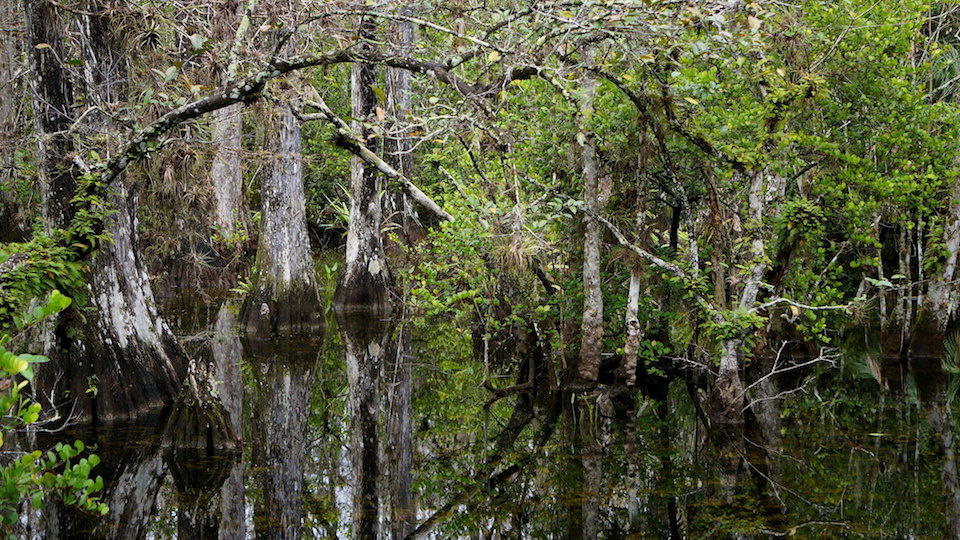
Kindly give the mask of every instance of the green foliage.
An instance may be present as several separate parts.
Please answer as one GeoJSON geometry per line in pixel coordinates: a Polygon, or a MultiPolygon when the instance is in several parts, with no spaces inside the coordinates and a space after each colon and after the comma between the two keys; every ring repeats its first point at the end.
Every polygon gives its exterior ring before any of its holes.
{"type": "Polygon", "coordinates": [[[747,312],[727,310],[720,312],[723,321],[708,320],[703,323],[703,327],[707,334],[718,341],[734,340],[750,336],[758,329],[762,327],[766,323],[766,319],[756,312],[747,312]]]}
{"type": "MultiPolygon", "coordinates": [[[[103,488],[102,477],[90,478],[91,470],[100,462],[96,454],[77,459],[86,449],[80,440],[71,445],[58,443],[53,450],[44,453],[39,450],[26,453],[0,469],[0,529],[8,530],[19,521],[19,508],[22,501],[31,501],[34,508],[40,508],[46,496],[57,497],[65,503],[89,512],[104,514],[110,509],[91,494],[103,488]]],[[[38,421],[41,411],[41,405],[29,399],[23,392],[34,376],[32,365],[48,361],[44,356],[28,354],[16,354],[7,349],[13,336],[0,333],[0,380],[6,380],[10,383],[6,393],[0,395],[0,409],[4,419],[0,424],[0,447],[4,440],[3,434],[18,431],[38,421]]],[[[17,328],[21,331],[67,308],[72,301],[54,289],[47,299],[46,303],[23,315],[16,318],[17,328]]]]}
{"type": "Polygon", "coordinates": [[[25,310],[27,302],[52,290],[61,288],[78,290],[83,282],[83,264],[72,260],[75,248],[63,246],[50,237],[43,235],[39,235],[26,244],[8,244],[0,247],[0,264],[7,263],[10,268],[0,278],[0,330],[8,329],[12,326],[18,328],[24,324],[23,317],[30,318],[33,314],[20,316],[25,310]]]}

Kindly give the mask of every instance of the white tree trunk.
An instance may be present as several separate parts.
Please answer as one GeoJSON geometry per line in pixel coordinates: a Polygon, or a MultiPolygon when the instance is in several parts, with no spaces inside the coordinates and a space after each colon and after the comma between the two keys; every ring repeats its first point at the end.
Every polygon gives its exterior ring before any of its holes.
{"type": "MultiPolygon", "coordinates": [[[[241,102],[215,111],[213,116],[211,140],[214,154],[209,176],[212,187],[214,206],[213,225],[223,239],[231,239],[238,231],[238,224],[245,228],[245,220],[243,200],[243,171],[241,155],[242,147],[242,114],[245,107],[241,102]]],[[[213,33],[218,45],[229,52],[224,60],[236,55],[235,42],[243,35],[238,35],[238,25],[241,15],[241,3],[236,0],[227,0],[219,3],[213,15],[213,33]]],[[[229,84],[231,77],[228,61],[218,63],[221,73],[214,77],[220,83],[229,84]]]]}
{"type": "MultiPolygon", "coordinates": [[[[382,213],[381,198],[382,182],[376,169],[355,156],[352,160],[350,193],[351,201],[344,271],[338,284],[334,299],[337,309],[341,311],[367,311],[381,313],[392,312],[390,294],[393,284],[383,248],[381,231],[382,213]]],[[[354,131],[367,137],[368,133],[363,127],[360,119],[372,118],[378,100],[372,88],[376,85],[376,74],[373,66],[359,62],[352,65],[351,76],[352,112],[355,119],[354,131]]],[[[372,22],[365,22],[361,33],[368,39],[373,37],[372,22]]]]}
{"type": "Polygon", "coordinates": [[[306,227],[305,197],[303,183],[302,145],[300,127],[289,105],[284,104],[271,109],[274,142],[272,148],[271,169],[261,185],[261,227],[254,273],[253,290],[245,301],[241,318],[248,334],[264,338],[284,330],[310,330],[320,328],[324,322],[315,280],[315,274],[306,227]]]}
{"type": "Polygon", "coordinates": [[[213,189],[214,207],[213,225],[223,240],[228,240],[235,236],[239,229],[238,224],[243,224],[243,169],[241,155],[242,148],[241,144],[242,126],[241,118],[243,109],[243,104],[235,104],[215,111],[211,139],[214,146],[214,157],[210,172],[210,180],[213,189]]]}
{"type": "Polygon", "coordinates": [[[596,90],[596,81],[588,76],[584,83],[584,93],[581,104],[579,133],[582,134],[582,166],[584,186],[584,198],[588,214],[585,218],[585,230],[583,244],[583,275],[584,298],[581,335],[580,361],[578,365],[578,377],[584,381],[593,382],[597,380],[601,362],[603,331],[603,302],[600,279],[600,238],[601,226],[593,216],[598,214],[601,210],[596,153],[595,138],[588,123],[593,114],[594,101],[596,90]]]}
{"type": "Polygon", "coordinates": [[[632,267],[628,293],[628,301],[625,318],[627,334],[624,349],[624,376],[626,385],[632,388],[636,383],[636,377],[638,366],[638,354],[641,337],[641,330],[638,318],[638,309],[641,280],[641,275],[638,268],[632,267]]]}

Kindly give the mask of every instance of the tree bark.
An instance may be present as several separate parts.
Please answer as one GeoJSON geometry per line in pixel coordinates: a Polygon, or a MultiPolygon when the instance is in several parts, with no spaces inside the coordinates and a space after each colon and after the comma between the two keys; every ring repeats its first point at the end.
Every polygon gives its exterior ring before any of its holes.
{"type": "Polygon", "coordinates": [[[243,169],[241,156],[242,148],[241,144],[242,126],[241,118],[243,110],[243,104],[234,104],[214,112],[213,127],[211,138],[214,148],[214,156],[210,171],[210,180],[213,190],[215,209],[213,219],[213,225],[222,242],[232,241],[244,228],[243,181],[243,169]]]}
{"type": "MultiPolygon", "coordinates": [[[[75,361],[80,372],[89,365],[93,374],[80,379],[80,385],[88,384],[92,376],[96,390],[90,412],[99,420],[136,416],[144,410],[173,402],[178,395],[187,369],[188,358],[168,326],[158,312],[146,268],[141,258],[138,238],[137,195],[132,186],[122,185],[110,201],[115,213],[106,219],[105,232],[113,239],[96,253],[91,265],[91,303],[98,309],[86,319],[84,344],[73,343],[75,361]]],[[[83,86],[87,103],[94,104],[102,111],[109,111],[114,107],[123,91],[126,70],[119,38],[111,33],[111,23],[101,4],[95,0],[88,0],[84,5],[89,14],[79,16],[79,22],[85,55],[83,86]]],[[[99,121],[110,137],[118,128],[105,116],[91,120],[99,121]]],[[[74,388],[74,395],[83,396],[86,388],[74,388]]],[[[57,209],[61,216],[66,211],[57,209]]]]}
{"type": "Polygon", "coordinates": [[[19,58],[24,39],[22,4],[16,1],[0,2],[0,241],[5,242],[19,241],[26,237],[26,220],[22,219],[16,195],[18,179],[15,164],[15,151],[22,143],[21,139],[23,135],[19,125],[22,119],[20,111],[24,98],[22,79],[19,74],[22,64],[19,58]]]}
{"type": "Polygon", "coordinates": [[[271,171],[264,180],[261,189],[262,206],[260,235],[254,273],[253,291],[246,296],[240,319],[250,337],[265,338],[281,332],[296,331],[313,331],[325,325],[316,283],[306,226],[305,196],[303,182],[302,145],[300,127],[291,107],[284,104],[271,109],[272,127],[274,131],[271,171]]]}
{"type": "MultiPolygon", "coordinates": [[[[103,230],[113,241],[102,245],[91,262],[89,300],[96,309],[81,318],[75,309],[65,314],[56,330],[57,348],[53,361],[37,372],[36,389],[44,400],[56,406],[65,400],[77,400],[73,413],[83,419],[101,421],[139,416],[149,409],[173,403],[179,396],[189,363],[188,357],[158,311],[138,246],[137,193],[131,184],[119,183],[108,197],[114,211],[103,218],[103,230]]],[[[84,134],[92,124],[107,142],[101,152],[109,156],[114,149],[113,135],[120,131],[107,112],[115,109],[122,95],[127,72],[123,41],[113,32],[108,10],[97,0],[87,0],[75,17],[83,54],[83,104],[89,107],[83,125],[72,126],[73,106],[64,70],[58,61],[66,56],[46,55],[36,57],[35,69],[38,99],[55,98],[56,107],[39,111],[41,134],[52,126],[64,132],[68,127],[84,134]]],[[[77,188],[72,171],[55,165],[67,162],[69,145],[47,145],[42,167],[57,174],[48,182],[51,195],[46,202],[48,226],[66,227],[70,216],[69,195],[77,188]]],[[[62,42],[52,10],[46,2],[36,2],[29,11],[33,50],[48,51],[62,42]],[[37,40],[57,38],[58,42],[36,49],[37,40]]],[[[200,426],[205,426],[208,446],[212,430],[216,448],[225,440],[232,446],[235,442],[230,428],[218,422],[219,403],[196,386],[190,386],[191,396],[202,406],[200,426]]],[[[181,433],[178,441],[189,439],[181,433]]]]}
{"type": "Polygon", "coordinates": [[[631,388],[635,386],[638,366],[638,355],[641,336],[641,328],[638,319],[638,309],[641,280],[640,270],[633,266],[629,283],[628,300],[625,321],[627,332],[624,349],[623,368],[624,381],[627,387],[631,388]]]}
{"type": "Polygon", "coordinates": [[[588,212],[585,218],[585,230],[583,244],[583,275],[584,298],[581,337],[580,360],[578,366],[578,374],[581,381],[592,382],[597,381],[601,360],[603,333],[603,302],[600,279],[600,238],[601,226],[593,216],[598,215],[601,209],[596,158],[595,138],[589,125],[589,121],[592,116],[596,91],[596,82],[592,76],[588,75],[584,83],[584,93],[581,104],[579,133],[582,137],[582,165],[584,185],[584,198],[588,212]]]}
{"type": "MultiPolygon", "coordinates": [[[[211,140],[214,155],[209,176],[212,187],[214,202],[213,226],[223,241],[232,240],[239,231],[246,228],[243,193],[242,140],[241,142],[243,104],[237,103],[216,111],[213,118],[211,140]]],[[[237,33],[235,27],[239,21],[242,9],[238,0],[228,0],[219,4],[215,14],[214,29],[214,38],[222,45],[228,45],[231,49],[237,33]]],[[[220,65],[221,73],[216,76],[224,84],[230,83],[229,65],[220,65]]]]}
{"type": "MultiPolygon", "coordinates": [[[[387,108],[394,121],[394,135],[385,141],[385,160],[405,178],[413,178],[414,163],[410,130],[405,124],[412,108],[412,75],[407,69],[387,68],[387,92],[388,101],[387,108]]],[[[409,245],[425,237],[425,232],[417,214],[414,202],[408,194],[401,192],[392,194],[386,199],[390,206],[388,214],[398,216],[405,242],[409,245]]],[[[407,55],[412,48],[414,39],[414,27],[409,21],[397,21],[392,24],[393,42],[400,54],[407,55]]],[[[413,7],[407,6],[403,11],[410,11],[413,7]]]]}
{"type": "MultiPolygon", "coordinates": [[[[381,198],[382,184],[377,170],[354,155],[351,167],[350,212],[344,271],[335,291],[334,304],[339,311],[368,311],[374,313],[387,314],[392,311],[390,294],[393,284],[383,247],[381,231],[382,213],[381,198]]],[[[351,74],[352,116],[357,119],[353,130],[369,140],[369,130],[363,129],[362,120],[373,118],[376,109],[377,97],[373,88],[376,84],[376,72],[373,65],[362,62],[352,64],[351,74]]],[[[374,23],[365,19],[361,24],[361,34],[365,39],[374,38],[374,23]]],[[[367,43],[359,47],[368,48],[367,43]]]]}
{"type": "Polygon", "coordinates": [[[38,175],[42,200],[41,211],[48,229],[66,226],[70,218],[70,201],[76,189],[73,166],[68,157],[73,148],[72,140],[67,130],[72,126],[73,88],[61,60],[65,58],[64,37],[66,17],[48,0],[25,1],[25,13],[29,50],[32,57],[32,80],[34,115],[39,141],[37,148],[38,175]]]}

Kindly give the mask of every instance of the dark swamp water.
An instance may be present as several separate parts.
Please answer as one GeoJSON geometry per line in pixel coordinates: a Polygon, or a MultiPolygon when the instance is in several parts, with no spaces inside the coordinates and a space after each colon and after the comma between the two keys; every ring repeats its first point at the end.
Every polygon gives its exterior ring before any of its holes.
{"type": "MultiPolygon", "coordinates": [[[[940,362],[918,362],[902,373],[896,366],[872,364],[869,354],[850,352],[832,368],[821,367],[802,378],[803,390],[756,406],[742,430],[709,429],[683,381],[672,382],[661,400],[596,393],[575,396],[544,392],[512,394],[497,400],[483,385],[486,369],[477,369],[469,334],[454,324],[423,328],[373,321],[330,322],[323,335],[289,337],[264,343],[242,340],[236,329],[237,306],[193,297],[176,302],[167,314],[193,354],[211,363],[219,394],[236,425],[242,425],[243,458],[207,456],[204,452],[171,452],[160,445],[166,419],[164,412],[138,425],[75,429],[38,437],[41,447],[49,441],[79,439],[97,448],[110,514],[103,520],[51,505],[28,519],[26,536],[41,538],[401,538],[411,533],[428,538],[947,538],[956,532],[960,502],[954,444],[954,398],[960,375],[942,369],[940,362]]],[[[515,375],[496,384],[501,388],[516,382],[515,375]]]]}

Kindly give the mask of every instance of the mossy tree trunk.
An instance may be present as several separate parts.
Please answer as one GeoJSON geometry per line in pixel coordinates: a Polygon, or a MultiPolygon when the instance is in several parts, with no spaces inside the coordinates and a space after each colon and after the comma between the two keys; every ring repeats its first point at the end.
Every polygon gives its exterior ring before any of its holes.
{"type": "Polygon", "coordinates": [[[25,235],[26,221],[20,218],[19,206],[16,199],[18,178],[15,159],[15,149],[20,146],[23,133],[20,124],[22,120],[21,108],[24,101],[20,73],[22,65],[20,59],[24,34],[23,29],[24,18],[20,10],[24,7],[20,2],[10,0],[0,3],[0,242],[21,241],[25,235]]]}
{"type": "Polygon", "coordinates": [[[282,104],[271,109],[271,158],[270,171],[261,184],[261,228],[253,278],[252,291],[247,295],[241,314],[241,321],[249,336],[263,338],[285,331],[314,330],[324,325],[323,315],[317,290],[306,225],[301,133],[299,124],[289,104],[282,104]]]}
{"type": "MultiPolygon", "coordinates": [[[[137,417],[153,409],[179,401],[188,404],[174,411],[175,415],[192,421],[175,423],[168,444],[219,448],[235,446],[235,438],[218,401],[210,394],[209,381],[201,378],[197,365],[191,361],[157,309],[147,270],[138,244],[137,195],[134,184],[121,177],[107,197],[109,211],[103,222],[103,232],[112,240],[101,244],[89,265],[87,297],[89,307],[81,314],[77,307],[63,315],[56,328],[55,350],[49,355],[55,360],[38,371],[35,388],[42,401],[70,410],[79,418],[98,422],[137,417]],[[202,432],[186,433],[189,426],[197,426],[202,432]]],[[[28,14],[32,50],[48,51],[40,43],[56,46],[67,22],[76,28],[84,65],[71,83],[83,93],[74,100],[65,67],[60,62],[70,55],[36,55],[33,69],[38,102],[52,97],[61,100],[44,105],[57,107],[37,110],[40,135],[51,129],[67,129],[102,142],[101,154],[111,155],[116,149],[115,135],[122,130],[108,113],[124,98],[128,56],[123,36],[116,35],[108,7],[95,0],[86,0],[79,11],[68,13],[44,2],[29,5],[28,14]],[[74,118],[82,118],[82,124],[75,124],[74,118]]],[[[69,200],[77,188],[75,172],[67,168],[72,142],[67,138],[62,145],[46,145],[40,168],[49,171],[45,207],[48,227],[67,227],[71,219],[69,200]]]]}
{"type": "MultiPolygon", "coordinates": [[[[106,220],[105,231],[113,240],[103,245],[91,262],[89,277],[89,310],[81,316],[77,311],[66,314],[56,331],[58,351],[53,355],[57,363],[44,367],[38,391],[55,405],[76,398],[75,415],[101,421],[136,416],[149,409],[175,401],[187,368],[187,356],[156,308],[146,269],[141,259],[137,236],[137,194],[131,186],[121,182],[109,200],[114,211],[106,220]]],[[[37,2],[28,9],[31,42],[35,57],[34,70],[37,101],[46,103],[37,116],[41,133],[59,132],[72,126],[75,105],[66,73],[55,50],[35,47],[38,43],[60,44],[66,15],[45,2],[37,2]]],[[[126,71],[121,41],[110,33],[111,24],[99,2],[87,1],[76,21],[85,54],[83,74],[83,102],[104,112],[119,100],[126,71]]],[[[55,133],[52,144],[45,144],[41,169],[46,170],[45,211],[49,227],[63,227],[69,220],[69,201],[75,189],[74,175],[67,162],[73,143],[55,133]]],[[[105,127],[109,136],[113,122],[92,111],[88,120],[105,127]]]]}
{"type": "MultiPolygon", "coordinates": [[[[361,310],[379,313],[388,313],[392,311],[390,294],[393,283],[384,252],[381,232],[382,212],[381,194],[382,188],[381,176],[375,168],[354,155],[351,166],[350,211],[345,266],[334,296],[334,304],[339,311],[361,310]]],[[[374,87],[378,84],[374,65],[362,62],[352,64],[351,74],[352,116],[357,119],[353,125],[355,133],[361,133],[363,138],[369,140],[370,130],[363,127],[363,121],[374,117],[377,101],[374,87]]],[[[374,37],[374,23],[368,19],[361,23],[361,35],[369,41],[374,37]]],[[[370,47],[365,43],[360,47],[370,47]]]]}
{"type": "Polygon", "coordinates": [[[910,349],[911,356],[934,358],[939,358],[942,354],[945,337],[955,317],[960,296],[956,290],[957,285],[955,280],[960,252],[960,182],[954,181],[950,194],[949,211],[945,218],[943,237],[945,255],[939,273],[928,287],[923,302],[918,308],[918,312],[916,326],[911,334],[910,349]]]}
{"type": "MultiPolygon", "coordinates": [[[[578,139],[582,140],[581,149],[584,197],[588,214],[585,218],[585,229],[583,243],[583,266],[582,271],[584,298],[581,331],[580,359],[577,368],[578,379],[585,382],[596,382],[599,374],[603,341],[603,314],[604,310],[600,276],[600,242],[601,226],[593,216],[598,215],[601,207],[595,137],[589,124],[592,117],[596,90],[596,81],[588,76],[585,80],[581,105],[578,139]]],[[[592,58],[592,54],[588,54],[588,58],[592,58]]]]}
{"type": "MultiPolygon", "coordinates": [[[[209,175],[214,201],[214,212],[212,225],[223,241],[230,241],[237,239],[237,234],[246,227],[243,191],[242,140],[242,114],[245,107],[241,102],[215,111],[212,122],[211,142],[213,146],[213,159],[209,175]]],[[[218,47],[231,52],[225,56],[229,60],[233,55],[232,49],[241,15],[241,3],[236,0],[229,0],[220,3],[215,11],[213,25],[213,33],[218,47]]],[[[218,63],[217,68],[218,72],[213,76],[219,83],[226,84],[230,83],[230,65],[226,63],[218,63]]]]}

